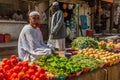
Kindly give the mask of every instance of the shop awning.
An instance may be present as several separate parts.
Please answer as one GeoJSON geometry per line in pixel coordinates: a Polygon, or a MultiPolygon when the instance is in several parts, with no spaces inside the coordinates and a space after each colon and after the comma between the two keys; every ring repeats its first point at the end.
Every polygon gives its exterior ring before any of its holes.
{"type": "Polygon", "coordinates": [[[20,1],[25,1],[36,2],[49,1],[47,0],[22,0],[20,1]]]}
{"type": "Polygon", "coordinates": [[[113,0],[101,0],[103,1],[113,3],[113,0]]]}

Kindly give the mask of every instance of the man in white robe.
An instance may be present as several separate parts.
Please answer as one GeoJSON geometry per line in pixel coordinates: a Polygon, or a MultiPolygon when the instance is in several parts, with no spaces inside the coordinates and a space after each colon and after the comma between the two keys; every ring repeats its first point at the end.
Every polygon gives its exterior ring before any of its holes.
{"type": "Polygon", "coordinates": [[[64,21],[64,17],[63,13],[60,9],[59,7],[59,3],[55,1],[54,3],[53,1],[53,12],[54,12],[52,16],[51,23],[50,33],[49,38],[48,45],[50,45],[56,48],[58,48],[58,50],[63,51],[65,48],[65,40],[67,33],[64,21]]]}
{"type": "Polygon", "coordinates": [[[48,47],[45,43],[44,45],[43,38],[42,34],[39,28],[38,27],[40,19],[40,14],[36,11],[34,11],[30,13],[29,16],[29,20],[30,24],[26,25],[25,25],[20,34],[18,44],[18,55],[21,60],[28,60],[33,61],[38,58],[42,55],[50,55],[52,52],[52,48],[48,47]]]}

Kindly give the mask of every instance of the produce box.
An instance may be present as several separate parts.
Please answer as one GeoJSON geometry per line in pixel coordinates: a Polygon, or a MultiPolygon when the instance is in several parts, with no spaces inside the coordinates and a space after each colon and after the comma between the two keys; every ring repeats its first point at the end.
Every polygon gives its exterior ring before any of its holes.
{"type": "Polygon", "coordinates": [[[118,65],[116,65],[109,67],[105,68],[107,69],[108,80],[120,80],[120,65],[116,64],[118,65]]]}
{"type": "Polygon", "coordinates": [[[105,71],[102,69],[98,69],[100,70],[96,70],[92,72],[86,73],[83,74],[77,77],[76,77],[68,80],[107,80],[105,78],[106,76],[105,71]]]}

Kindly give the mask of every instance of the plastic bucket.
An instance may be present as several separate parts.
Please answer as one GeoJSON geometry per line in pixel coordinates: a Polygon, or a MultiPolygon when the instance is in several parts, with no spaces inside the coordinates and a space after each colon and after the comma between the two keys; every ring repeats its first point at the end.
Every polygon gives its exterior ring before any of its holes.
{"type": "Polygon", "coordinates": [[[86,36],[92,37],[93,35],[93,31],[91,30],[86,30],[86,36]]]}
{"type": "Polygon", "coordinates": [[[7,33],[5,35],[5,42],[7,43],[11,41],[11,35],[7,33]]]}
{"type": "Polygon", "coordinates": [[[4,43],[5,42],[5,38],[4,34],[0,34],[0,43],[4,43]]]}

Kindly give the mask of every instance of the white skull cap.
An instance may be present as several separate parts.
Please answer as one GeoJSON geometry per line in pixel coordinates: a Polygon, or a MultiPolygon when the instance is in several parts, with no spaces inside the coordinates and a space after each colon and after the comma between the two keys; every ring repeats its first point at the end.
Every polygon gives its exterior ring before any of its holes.
{"type": "Polygon", "coordinates": [[[40,16],[39,12],[37,11],[34,11],[30,12],[29,16],[32,16],[36,15],[40,16]]]}
{"type": "Polygon", "coordinates": [[[58,6],[59,4],[59,2],[55,1],[54,3],[53,1],[53,6],[58,6]]]}

